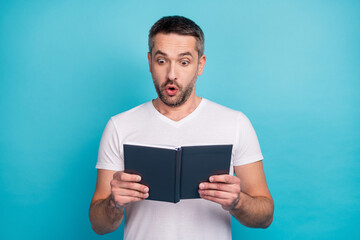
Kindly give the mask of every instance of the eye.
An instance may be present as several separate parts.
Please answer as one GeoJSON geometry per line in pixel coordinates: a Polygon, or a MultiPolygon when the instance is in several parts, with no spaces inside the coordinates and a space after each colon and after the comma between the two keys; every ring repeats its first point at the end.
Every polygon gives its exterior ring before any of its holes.
{"type": "Polygon", "coordinates": [[[157,59],[157,63],[160,64],[164,64],[165,62],[165,60],[163,59],[157,59]]]}
{"type": "Polygon", "coordinates": [[[182,60],[181,63],[181,65],[186,66],[190,63],[190,62],[186,60],[182,60]]]}

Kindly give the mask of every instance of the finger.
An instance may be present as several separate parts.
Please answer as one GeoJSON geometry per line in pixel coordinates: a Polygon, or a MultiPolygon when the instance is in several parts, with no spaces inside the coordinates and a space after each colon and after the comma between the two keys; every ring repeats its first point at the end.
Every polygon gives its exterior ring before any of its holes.
{"type": "Polygon", "coordinates": [[[141,201],[145,199],[143,198],[136,197],[124,196],[113,196],[113,200],[114,200],[116,206],[118,206],[122,207],[130,203],[135,202],[141,201]]]}
{"type": "Polygon", "coordinates": [[[113,189],[117,189],[122,188],[137,191],[144,193],[145,193],[149,192],[149,188],[146,185],[140,184],[136,182],[127,182],[115,180],[113,180],[110,182],[112,190],[113,189]]]}
{"type": "Polygon", "coordinates": [[[217,183],[210,183],[204,182],[199,184],[199,189],[208,190],[210,189],[222,191],[229,192],[239,193],[240,191],[240,184],[235,184],[221,183],[215,182],[217,183]]]}
{"type": "Polygon", "coordinates": [[[226,174],[222,174],[224,175],[214,175],[209,177],[209,181],[212,182],[218,182],[234,184],[240,184],[240,179],[238,177],[226,174]]]}
{"type": "Polygon", "coordinates": [[[210,190],[199,190],[199,194],[201,197],[205,196],[209,196],[214,198],[225,199],[234,199],[238,198],[239,195],[235,193],[223,192],[224,191],[210,190]]]}
{"type": "Polygon", "coordinates": [[[121,181],[134,182],[140,182],[141,180],[141,176],[134,174],[132,174],[126,173],[122,171],[117,171],[119,172],[114,173],[113,178],[114,179],[121,181]]]}
{"type": "Polygon", "coordinates": [[[131,197],[144,198],[144,199],[148,197],[149,195],[149,193],[145,193],[137,191],[127,189],[123,188],[122,188],[112,191],[112,194],[115,196],[122,196],[131,197]]]}

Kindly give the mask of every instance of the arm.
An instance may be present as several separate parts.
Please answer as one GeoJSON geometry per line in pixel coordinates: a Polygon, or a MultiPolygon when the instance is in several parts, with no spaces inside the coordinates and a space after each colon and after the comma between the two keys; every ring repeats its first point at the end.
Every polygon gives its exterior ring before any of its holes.
{"type": "Polygon", "coordinates": [[[265,176],[263,168],[262,161],[257,162],[241,166],[235,166],[235,175],[242,181],[240,182],[241,188],[240,197],[237,205],[230,211],[233,216],[240,222],[246,226],[251,227],[258,227],[265,228],[269,226],[272,222],[273,218],[274,207],[274,203],[266,182],[265,176]]]}
{"type": "Polygon", "coordinates": [[[97,180],[95,192],[89,210],[89,216],[92,227],[95,232],[99,234],[103,234],[115,231],[120,225],[123,218],[125,207],[129,203],[143,200],[148,197],[148,187],[138,183],[141,179],[140,176],[127,173],[98,169],[97,180]]]}
{"type": "Polygon", "coordinates": [[[265,175],[263,170],[262,161],[235,167],[235,172],[236,176],[226,175],[216,175],[210,177],[210,183],[201,183],[199,192],[201,197],[203,198],[220,204],[224,209],[229,211],[239,222],[248,227],[261,228],[266,228],[271,224],[273,217],[274,205],[273,200],[267,186],[265,175]]]}

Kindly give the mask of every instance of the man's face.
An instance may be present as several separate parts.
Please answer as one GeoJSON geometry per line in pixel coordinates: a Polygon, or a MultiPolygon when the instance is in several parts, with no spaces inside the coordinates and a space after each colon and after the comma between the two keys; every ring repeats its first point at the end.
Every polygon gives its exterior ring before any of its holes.
{"type": "Polygon", "coordinates": [[[148,57],[150,70],[157,93],[162,102],[168,106],[175,107],[180,106],[188,100],[190,96],[195,95],[195,89],[197,76],[201,76],[206,60],[205,54],[198,59],[198,53],[196,49],[196,38],[192,36],[187,36],[175,34],[169,34],[157,33],[154,38],[154,45],[151,53],[148,53],[148,57]]]}

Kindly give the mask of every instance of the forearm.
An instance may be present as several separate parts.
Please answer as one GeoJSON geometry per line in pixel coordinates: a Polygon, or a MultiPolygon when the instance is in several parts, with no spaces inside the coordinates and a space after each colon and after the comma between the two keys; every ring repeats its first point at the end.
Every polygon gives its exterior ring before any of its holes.
{"type": "Polygon", "coordinates": [[[265,197],[252,197],[245,193],[240,192],[240,198],[235,208],[230,211],[230,212],[239,222],[248,227],[259,228],[267,228],[271,224],[273,217],[274,205],[273,200],[265,197]]]}
{"type": "Polygon", "coordinates": [[[92,228],[98,234],[102,235],[111,232],[115,231],[120,225],[122,221],[124,214],[124,208],[116,208],[115,206],[111,201],[110,197],[94,202],[90,205],[89,216],[92,228]]]}

